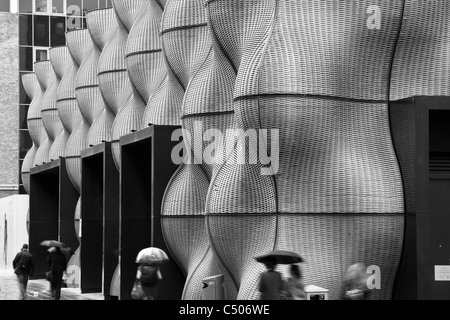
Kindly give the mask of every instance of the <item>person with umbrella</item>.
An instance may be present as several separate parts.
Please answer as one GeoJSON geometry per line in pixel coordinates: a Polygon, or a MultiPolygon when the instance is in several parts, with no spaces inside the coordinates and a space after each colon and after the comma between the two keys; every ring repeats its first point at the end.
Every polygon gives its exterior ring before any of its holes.
{"type": "Polygon", "coordinates": [[[262,273],[260,277],[259,290],[261,294],[260,300],[279,300],[285,297],[286,286],[280,272],[274,270],[278,264],[293,264],[303,262],[302,257],[297,253],[285,250],[274,250],[263,255],[255,257],[256,261],[265,264],[267,270],[262,273]]]}
{"type": "Polygon", "coordinates": [[[154,300],[157,293],[157,284],[162,278],[159,265],[168,259],[167,254],[161,249],[153,247],[149,247],[140,251],[136,259],[136,263],[139,263],[136,274],[136,278],[132,293],[133,299],[150,300],[154,300]]]}
{"type": "Polygon", "coordinates": [[[275,270],[277,264],[276,262],[276,258],[272,257],[268,257],[262,262],[266,265],[266,270],[261,274],[259,284],[259,290],[261,293],[260,300],[280,300],[282,296],[284,288],[284,283],[282,278],[281,273],[275,270]]]}
{"type": "Polygon", "coordinates": [[[51,293],[55,300],[60,300],[61,296],[62,279],[68,262],[66,256],[61,249],[66,247],[64,243],[57,241],[51,240],[41,242],[41,245],[47,246],[54,247],[54,250],[50,251],[47,261],[49,266],[49,271],[50,275],[49,279],[51,286],[51,293]]]}

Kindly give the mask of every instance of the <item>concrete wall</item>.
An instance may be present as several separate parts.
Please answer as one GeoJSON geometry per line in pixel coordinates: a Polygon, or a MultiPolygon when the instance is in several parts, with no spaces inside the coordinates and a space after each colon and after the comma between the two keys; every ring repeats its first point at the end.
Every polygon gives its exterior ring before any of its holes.
{"type": "Polygon", "coordinates": [[[2,190],[1,185],[17,185],[19,164],[18,160],[19,154],[19,138],[18,131],[19,126],[18,122],[19,110],[19,56],[18,33],[18,15],[4,12],[0,12],[0,198],[19,193],[16,191],[6,191],[2,190]]]}

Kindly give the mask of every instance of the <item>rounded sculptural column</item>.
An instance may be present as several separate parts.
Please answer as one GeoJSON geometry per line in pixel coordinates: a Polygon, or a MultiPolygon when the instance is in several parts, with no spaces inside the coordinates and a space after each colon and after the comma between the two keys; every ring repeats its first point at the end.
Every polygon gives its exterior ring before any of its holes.
{"type": "Polygon", "coordinates": [[[446,18],[450,11],[450,3],[443,1],[431,2],[406,0],[404,10],[402,23],[392,67],[392,76],[390,85],[390,100],[398,100],[414,96],[450,96],[450,80],[448,73],[450,62],[448,58],[450,54],[449,40],[450,34],[450,24],[446,18]]]}
{"type": "Polygon", "coordinates": [[[51,127],[53,132],[51,135],[53,139],[52,147],[49,152],[49,157],[52,161],[65,156],[65,151],[69,135],[68,131],[65,128],[63,121],[68,117],[62,118],[60,117],[65,115],[58,108],[58,93],[63,75],[69,70],[72,63],[72,60],[67,46],[58,46],[50,49],[49,52],[50,60],[56,74],[56,79],[51,86],[51,95],[52,99],[51,108],[46,114],[46,115],[52,123],[51,127]]]}
{"type": "MultiPolygon", "coordinates": [[[[126,47],[126,55],[125,59],[130,79],[146,105],[146,109],[149,108],[147,104],[151,95],[160,87],[167,74],[162,47],[160,32],[161,17],[167,0],[145,0],[145,4],[135,22],[129,32],[126,47]]],[[[140,128],[141,130],[149,125],[142,120],[146,117],[142,116],[140,128]]]]}
{"type": "Polygon", "coordinates": [[[120,170],[120,147],[119,140],[121,136],[131,133],[140,129],[140,125],[145,106],[143,101],[130,79],[125,60],[126,47],[129,31],[144,7],[146,2],[142,0],[114,0],[113,5],[117,22],[117,29],[111,40],[105,47],[100,58],[98,72],[101,90],[109,106],[111,106],[116,115],[111,130],[111,145],[114,162],[118,170],[120,170]]]}
{"type": "Polygon", "coordinates": [[[381,289],[373,292],[374,299],[390,299],[402,249],[404,219],[402,179],[390,132],[388,102],[390,67],[402,16],[402,3],[380,2],[381,11],[390,13],[384,16],[385,27],[375,31],[367,27],[367,9],[373,1],[236,1],[211,0],[207,4],[211,25],[221,46],[237,71],[233,98],[237,126],[246,133],[256,135],[256,142],[245,146],[251,156],[242,163],[238,161],[241,150],[237,148],[219,169],[211,182],[206,204],[209,236],[216,253],[231,271],[239,287],[238,299],[258,299],[258,277],[263,268],[253,257],[274,249],[284,249],[297,252],[307,261],[302,266],[305,282],[329,289],[330,299],[339,299],[346,267],[356,262],[379,266],[381,273],[381,289]]]}
{"type": "Polygon", "coordinates": [[[100,54],[117,29],[117,23],[113,8],[107,8],[90,11],[86,14],[86,22],[92,41],[93,47],[89,54],[80,67],[77,78],[77,98],[81,111],[95,108],[95,116],[90,126],[86,140],[87,146],[93,146],[111,140],[111,129],[115,114],[111,108],[106,103],[99,86],[99,80],[98,73],[100,54]]]}
{"type": "MultiPolygon", "coordinates": [[[[147,8],[149,15],[139,20],[137,26],[140,24],[150,24],[148,32],[150,32],[153,39],[151,43],[150,49],[154,55],[150,58],[157,68],[151,84],[152,91],[149,92],[150,97],[145,108],[141,128],[144,128],[151,125],[181,125],[181,107],[186,84],[181,83],[187,79],[180,79],[174,74],[179,71],[172,68],[174,63],[184,63],[180,61],[168,61],[171,59],[166,52],[171,50],[169,42],[169,36],[163,34],[171,31],[166,27],[158,26],[158,19],[160,19],[160,13],[159,8],[165,7],[163,13],[165,12],[169,1],[152,1],[151,6],[147,8]],[[164,63],[164,67],[161,66],[161,56],[159,53],[161,47],[164,63]],[[159,30],[161,39],[159,43],[154,37],[158,34],[159,30]],[[164,44],[164,39],[166,39],[167,44],[164,44]],[[164,77],[161,81],[161,79],[164,73],[164,77]]],[[[184,1],[172,1],[172,6],[176,5],[185,6],[184,1]]],[[[171,20],[171,16],[165,16],[163,20],[171,20]]],[[[173,23],[177,24],[182,24],[181,20],[173,23]]],[[[173,15],[173,9],[169,14],[173,15]]]]}
{"type": "MultiPolygon", "coordinates": [[[[99,54],[95,47],[88,29],[78,29],[66,33],[66,39],[69,50],[74,61],[74,65],[73,69],[68,77],[67,82],[72,83],[68,89],[67,95],[68,99],[66,103],[70,105],[70,112],[74,114],[73,121],[73,130],[70,135],[66,150],[66,162],[68,174],[75,188],[81,193],[81,151],[88,147],[87,138],[91,125],[104,109],[103,101],[98,86],[96,75],[97,62],[99,54]]],[[[77,207],[77,211],[80,207],[78,202],[77,207]]]]}
{"type": "Polygon", "coordinates": [[[36,112],[39,107],[42,94],[42,90],[36,75],[35,73],[29,73],[22,76],[22,82],[26,93],[31,101],[27,116],[27,122],[28,128],[32,142],[32,146],[27,153],[22,164],[21,173],[24,187],[27,193],[30,194],[30,170],[33,166],[35,156],[40,144],[41,136],[43,125],[39,114],[36,112]]]}
{"type": "MultiPolygon", "coordinates": [[[[182,125],[185,134],[193,133],[197,122],[203,125],[200,134],[210,128],[221,129],[227,121],[221,116],[220,111],[230,111],[226,108],[232,105],[225,103],[219,106],[220,97],[222,87],[215,87],[214,77],[223,78],[221,74],[215,75],[214,63],[211,38],[207,24],[206,12],[202,1],[185,1],[169,0],[166,4],[161,23],[161,34],[164,52],[168,65],[174,73],[175,78],[180,80],[180,85],[186,89],[181,106],[183,116],[182,125]]],[[[200,162],[195,161],[182,164],[170,180],[163,199],[162,216],[162,229],[168,249],[186,275],[186,281],[181,299],[192,300],[198,300],[202,299],[202,292],[198,285],[204,278],[218,274],[224,274],[226,297],[232,300],[236,295],[236,289],[226,270],[214,259],[206,230],[204,206],[212,170],[208,164],[202,163],[200,158],[200,162]]],[[[193,159],[193,145],[187,143],[187,152],[186,159],[193,159]]],[[[184,141],[188,141],[191,136],[184,136],[184,141]]],[[[233,82],[227,84],[231,90],[233,82]]]]}
{"type": "MultiPolygon", "coordinates": [[[[66,148],[66,166],[69,177],[72,183],[80,194],[81,189],[81,150],[86,149],[86,139],[89,128],[89,116],[94,113],[98,106],[92,104],[83,114],[77,101],[76,82],[80,66],[87,57],[93,47],[90,35],[88,29],[76,29],[66,33],[66,40],[71,60],[71,67],[67,71],[61,81],[58,96],[57,105],[65,128],[69,134],[69,139],[66,148]]],[[[81,198],[79,196],[74,214],[74,225],[75,233],[80,243],[80,230],[81,198]]],[[[68,263],[68,270],[75,268],[80,267],[80,247],[74,248],[75,252],[70,259],[68,263]]],[[[75,285],[79,285],[80,279],[75,277],[75,285]]],[[[90,88],[85,88],[89,92],[90,88]]]]}
{"type": "Polygon", "coordinates": [[[39,106],[37,106],[36,112],[42,120],[43,126],[41,130],[41,141],[34,160],[33,166],[38,166],[46,163],[50,161],[49,154],[53,141],[50,133],[56,132],[52,125],[53,104],[54,92],[49,90],[51,86],[56,80],[56,75],[50,60],[35,62],[35,72],[42,89],[42,97],[40,100],[39,106]],[[47,118],[46,113],[51,113],[47,118]]]}

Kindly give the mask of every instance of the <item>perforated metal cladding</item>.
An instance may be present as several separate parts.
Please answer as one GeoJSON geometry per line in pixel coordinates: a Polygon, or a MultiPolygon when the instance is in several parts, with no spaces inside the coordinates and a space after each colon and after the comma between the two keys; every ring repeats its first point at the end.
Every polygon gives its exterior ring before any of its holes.
{"type": "Polygon", "coordinates": [[[114,120],[114,113],[107,107],[103,109],[90,128],[87,137],[87,146],[94,146],[103,142],[107,141],[111,141],[111,132],[112,124],[114,120]]]}
{"type": "Polygon", "coordinates": [[[448,19],[450,12],[450,4],[446,1],[428,1],[420,0],[416,1],[406,0],[403,20],[396,50],[392,69],[391,90],[390,100],[396,100],[412,96],[429,95],[450,95],[450,63],[449,59],[450,53],[450,25],[448,19]]]}
{"type": "Polygon", "coordinates": [[[115,162],[117,169],[120,170],[120,160],[121,162],[120,153],[120,146],[119,139],[123,136],[139,130],[142,121],[142,117],[144,112],[145,106],[138,92],[132,86],[132,93],[128,100],[120,109],[114,120],[111,131],[111,135],[112,141],[111,146],[113,154],[113,158],[115,162]]]}
{"type": "MultiPolygon", "coordinates": [[[[183,140],[187,151],[190,155],[190,163],[201,166],[210,181],[216,171],[218,170],[229,155],[227,152],[231,152],[234,146],[232,143],[233,139],[227,140],[227,130],[233,128],[235,122],[233,114],[216,114],[192,116],[183,119],[183,130],[184,128],[183,140]]],[[[206,107],[204,111],[209,111],[206,107]]]]}
{"type": "Polygon", "coordinates": [[[118,27],[116,17],[115,10],[112,8],[106,8],[104,9],[94,10],[87,13],[86,16],[86,21],[87,27],[94,42],[96,44],[100,51],[102,51],[106,44],[107,44],[118,27]]]}
{"type": "MultiPolygon", "coordinates": [[[[381,275],[380,280],[380,289],[372,290],[372,299],[376,300],[383,299],[390,300],[402,248],[404,224],[404,216],[400,214],[384,214],[380,215],[366,214],[328,215],[298,214],[283,214],[278,216],[277,230],[278,228],[277,248],[297,252],[304,258],[305,262],[301,264],[304,283],[313,283],[318,286],[329,289],[329,299],[341,299],[343,278],[348,267],[356,261],[361,262],[368,266],[379,266],[381,275]]],[[[285,275],[287,275],[287,267],[284,268],[285,275]]]]}
{"type": "Polygon", "coordinates": [[[192,27],[190,19],[185,20],[181,19],[174,22],[164,22],[164,19],[172,19],[172,16],[177,13],[171,11],[183,7],[182,12],[188,12],[186,18],[198,10],[194,7],[199,4],[195,1],[188,2],[175,0],[177,1],[168,1],[164,10],[161,22],[161,37],[165,66],[167,74],[161,83],[157,85],[156,89],[150,96],[144,113],[142,127],[146,127],[151,124],[162,125],[180,125],[181,121],[181,107],[185,89],[178,76],[174,74],[173,67],[168,58],[173,51],[180,50],[183,45],[190,45],[181,37],[181,33],[184,28],[192,27]],[[177,25],[177,29],[165,28],[163,25],[177,25]],[[169,44],[165,44],[165,39],[169,36],[172,40],[169,44]],[[177,39],[173,39],[172,33],[180,35],[177,39]],[[176,2],[176,4],[169,5],[170,2],[176,2]]]}
{"type": "Polygon", "coordinates": [[[52,142],[49,138],[47,133],[44,127],[42,127],[42,134],[43,138],[39,147],[36,153],[33,163],[33,167],[37,166],[42,165],[50,161],[49,158],[49,153],[51,146],[52,142]]]}
{"type": "Polygon", "coordinates": [[[209,248],[208,236],[206,232],[204,216],[193,217],[171,218],[165,217],[162,222],[162,229],[164,233],[166,243],[173,257],[174,256],[186,275],[186,282],[181,299],[188,299],[201,300],[201,291],[199,288],[202,278],[215,274],[209,274],[207,269],[197,267],[202,263],[209,248]]]}
{"type": "MultiPolygon", "coordinates": [[[[382,11],[383,20],[386,26],[374,33],[367,26],[367,9],[374,2],[354,1],[207,1],[211,27],[219,46],[237,71],[234,93],[234,108],[237,127],[243,129],[279,129],[279,169],[274,176],[261,176],[262,164],[238,165],[226,162],[213,177],[207,198],[206,209],[208,222],[219,213],[228,214],[238,220],[256,213],[275,213],[281,218],[281,213],[290,213],[272,241],[264,238],[268,247],[278,245],[288,233],[295,239],[297,232],[294,221],[302,213],[354,213],[356,218],[362,211],[374,216],[362,224],[369,229],[385,222],[378,214],[391,214],[399,220],[390,230],[397,241],[390,250],[389,257],[379,263],[389,267],[390,280],[394,280],[402,245],[403,221],[403,186],[395,153],[392,145],[387,104],[379,102],[388,100],[389,69],[401,21],[403,2],[375,1],[382,11]],[[347,102],[336,97],[360,100],[347,102]],[[361,100],[376,100],[372,104],[361,100]],[[299,95],[313,95],[309,99],[299,95]]],[[[258,297],[257,290],[244,274],[254,272],[244,268],[236,279],[243,279],[239,286],[238,298],[258,297]]],[[[217,247],[215,239],[222,236],[223,241],[232,241],[237,237],[225,236],[226,231],[209,228],[212,247],[219,257],[231,256],[224,247],[217,247]]],[[[339,255],[327,260],[328,268],[339,265],[345,270],[347,261],[339,255]]],[[[384,252],[386,242],[371,243],[375,252],[384,252]]],[[[355,250],[352,262],[364,260],[364,254],[355,250]]],[[[322,231],[324,237],[334,236],[332,228],[325,226],[322,231]]],[[[377,298],[390,297],[392,288],[388,286],[377,298]]],[[[346,241],[358,241],[344,232],[337,235],[346,241]]],[[[336,289],[334,283],[320,280],[323,287],[336,289]]],[[[314,272],[309,283],[317,283],[320,276],[314,272]]],[[[236,270],[235,266],[225,261],[228,270],[236,270]]],[[[246,150],[258,155],[260,147],[246,150]]],[[[324,258],[311,257],[312,265],[324,258]]],[[[237,161],[236,149],[229,160],[237,161]]],[[[386,231],[377,229],[375,239],[386,231]]],[[[241,237],[242,246],[246,246],[246,240],[241,237]]],[[[305,228],[305,237],[309,237],[308,228],[305,228]]]]}
{"type": "Polygon", "coordinates": [[[129,32],[137,18],[144,8],[145,6],[150,0],[112,0],[112,3],[115,10],[117,16],[128,32],[129,32]]]}
{"type": "Polygon", "coordinates": [[[66,39],[67,45],[72,56],[76,61],[76,63],[79,67],[89,54],[93,47],[93,41],[91,37],[88,29],[77,29],[75,30],[71,30],[66,33],[66,39]]]}
{"type": "Polygon", "coordinates": [[[93,49],[81,66],[79,72],[77,79],[77,99],[81,110],[90,125],[89,132],[87,138],[87,145],[92,146],[96,145],[104,141],[111,141],[111,129],[115,114],[109,107],[103,99],[99,86],[98,72],[100,55],[104,48],[116,31],[118,27],[116,16],[113,8],[108,8],[99,10],[92,11],[86,14],[86,22],[94,44],[93,49]],[[87,110],[96,107],[90,111],[87,110]]]}
{"type": "Polygon", "coordinates": [[[72,64],[71,57],[71,55],[67,46],[55,46],[57,47],[50,48],[49,51],[50,60],[55,72],[58,79],[61,79],[68,70],[72,64]]]}
{"type": "MultiPolygon", "coordinates": [[[[199,164],[182,164],[172,178],[167,188],[163,201],[164,233],[166,242],[171,244],[171,252],[180,263],[187,274],[185,286],[182,299],[201,299],[201,291],[198,286],[203,278],[216,274],[224,274],[227,279],[227,296],[234,298],[236,294],[236,290],[226,270],[222,268],[215,260],[211,252],[204,217],[204,208],[209,182],[209,178],[212,174],[212,168],[202,163],[202,159],[197,159],[199,164]],[[184,225],[183,229],[176,228],[173,224],[184,225]],[[192,230],[192,224],[200,230],[192,230]]],[[[187,88],[184,96],[184,100],[191,94],[197,94],[206,95],[200,89],[188,91],[201,83],[205,73],[203,67],[208,57],[212,52],[212,45],[207,26],[205,13],[199,2],[193,1],[169,1],[165,9],[162,24],[168,28],[162,30],[163,46],[169,72],[169,80],[171,76],[178,81],[180,88],[187,88]],[[164,19],[174,19],[176,20],[164,23],[164,19]]],[[[198,131],[200,141],[194,138],[194,118],[184,118],[182,125],[186,132],[184,138],[191,138],[193,144],[201,149],[204,145],[202,138],[204,130],[219,126],[223,128],[229,125],[226,119],[213,115],[207,116],[209,104],[199,99],[198,110],[202,110],[202,114],[195,118],[200,121],[202,127],[198,131]]],[[[185,107],[186,99],[180,107],[180,111],[185,107]]],[[[151,96],[150,101],[155,97],[151,96]]]]}
{"type": "Polygon", "coordinates": [[[356,99],[387,100],[389,71],[397,34],[401,21],[402,1],[388,2],[383,0],[373,1],[315,1],[280,1],[276,9],[276,18],[266,30],[264,39],[258,46],[248,45],[253,53],[247,61],[244,56],[237,81],[235,96],[281,93],[308,94],[342,97],[356,99]],[[383,19],[383,28],[375,32],[367,27],[368,17],[367,10],[372,5],[379,6],[383,19]],[[260,64],[265,67],[259,69],[260,64]]]}
{"type": "MultiPolygon", "coordinates": [[[[86,141],[87,135],[90,125],[89,121],[93,121],[97,111],[103,101],[98,103],[87,94],[94,88],[78,88],[78,86],[88,86],[96,83],[96,79],[91,76],[96,73],[96,62],[98,59],[98,48],[94,48],[94,44],[89,32],[86,28],[81,30],[76,30],[66,33],[67,46],[72,58],[72,67],[64,76],[61,82],[57,97],[68,100],[58,101],[58,106],[63,123],[67,123],[66,127],[70,134],[66,147],[66,166],[69,177],[72,183],[79,193],[81,189],[81,151],[87,147],[86,141]]],[[[79,234],[79,225],[80,203],[80,197],[75,212],[75,227],[77,238],[79,234]]],[[[94,87],[97,91],[99,95],[98,88],[94,87]]]]}
{"type": "MultiPolygon", "coordinates": [[[[30,94],[34,94],[30,104],[27,115],[27,123],[30,136],[35,146],[39,147],[41,139],[43,125],[41,115],[41,103],[43,91],[37,77],[36,73],[31,73],[26,75],[28,77],[23,76],[23,81],[24,85],[28,82],[27,79],[32,78],[30,82],[34,83],[34,87],[33,91],[30,90],[26,91],[29,97],[31,98],[30,94]]],[[[25,89],[29,88],[27,86],[25,89]]]]}
{"type": "Polygon", "coordinates": [[[33,165],[35,155],[39,146],[40,140],[40,130],[37,130],[38,127],[36,122],[38,121],[42,124],[42,120],[28,120],[33,117],[33,112],[32,108],[36,109],[35,108],[38,101],[35,99],[40,99],[41,92],[41,88],[39,82],[35,73],[31,73],[22,75],[22,81],[24,89],[31,101],[31,105],[27,114],[27,120],[28,127],[33,143],[31,147],[25,156],[21,169],[21,175],[23,183],[25,190],[29,195],[30,191],[30,170],[33,165]],[[30,108],[32,112],[30,114],[30,108]],[[30,124],[32,125],[30,128],[30,124]]]}
{"type": "Polygon", "coordinates": [[[170,215],[204,215],[204,203],[209,183],[208,179],[201,166],[195,165],[183,165],[179,167],[169,183],[166,189],[163,201],[162,214],[163,216],[170,215]]]}
{"type": "Polygon", "coordinates": [[[34,144],[33,144],[26,154],[22,164],[21,170],[21,174],[23,185],[27,194],[30,194],[30,170],[33,165],[34,160],[38,147],[34,144]]]}
{"type": "Polygon", "coordinates": [[[276,8],[274,0],[249,0],[245,1],[239,0],[215,0],[211,1],[206,1],[209,18],[209,23],[219,41],[221,46],[237,71],[243,59],[250,59],[242,53],[247,52],[251,53],[265,37],[268,28],[273,20],[273,16],[276,8]]]}
{"type": "Polygon", "coordinates": [[[186,89],[190,79],[204,61],[211,47],[211,41],[209,38],[209,33],[206,25],[202,25],[202,26],[185,29],[179,29],[163,33],[162,37],[164,42],[165,53],[173,71],[186,89]]]}
{"type": "Polygon", "coordinates": [[[164,16],[162,22],[161,26],[162,30],[166,30],[180,27],[181,26],[193,26],[206,23],[206,15],[204,5],[202,0],[193,0],[189,1],[183,0],[168,0],[166,4],[163,15],[164,16]]]}
{"type": "Polygon", "coordinates": [[[279,169],[276,176],[279,212],[309,213],[314,212],[361,213],[403,213],[403,189],[401,176],[391,139],[388,108],[386,104],[363,103],[291,97],[265,97],[258,100],[245,100],[249,104],[259,104],[262,128],[279,130],[279,169]]]}
{"type": "MultiPolygon", "coordinates": [[[[77,107],[68,109],[64,108],[66,106],[72,107],[72,105],[60,105],[58,102],[61,94],[66,99],[66,94],[70,92],[74,95],[74,85],[73,81],[67,82],[67,76],[64,80],[64,75],[67,74],[72,67],[74,62],[67,46],[60,46],[49,49],[50,60],[55,71],[57,80],[53,84],[56,88],[56,94],[54,97],[56,110],[52,110],[52,115],[56,124],[54,126],[57,130],[49,155],[50,160],[65,156],[65,151],[68,139],[70,135],[71,131],[68,127],[74,128],[74,126],[71,120],[76,117],[79,112],[77,107]],[[62,106],[63,108],[58,108],[62,106]]],[[[73,79],[73,75],[69,78],[73,79]]]]}
{"type": "Polygon", "coordinates": [[[126,58],[128,72],[131,80],[146,104],[146,106],[151,94],[155,91],[158,85],[160,85],[166,75],[166,71],[162,51],[157,52],[147,53],[136,53],[126,58]]]}
{"type": "Polygon", "coordinates": [[[62,124],[63,124],[64,128],[70,135],[73,131],[79,124],[82,120],[82,115],[77,103],[76,98],[76,79],[79,68],[75,59],[71,56],[67,59],[67,63],[70,65],[68,69],[64,74],[61,79],[58,90],[57,95],[57,101],[56,105],[58,109],[62,124]]]}
{"type": "Polygon", "coordinates": [[[133,25],[129,33],[129,37],[127,41],[126,56],[140,52],[160,50],[162,46],[160,37],[161,19],[164,7],[158,4],[158,0],[148,0],[147,3],[133,25]]]}
{"type": "Polygon", "coordinates": [[[211,245],[221,262],[226,265],[227,270],[231,273],[233,279],[239,289],[237,299],[258,299],[259,293],[257,288],[260,273],[265,269],[263,265],[257,262],[253,257],[266,253],[274,248],[276,232],[276,215],[262,215],[254,214],[250,215],[230,214],[219,215],[211,214],[207,214],[207,226],[210,237],[211,245]]]}
{"type": "Polygon", "coordinates": [[[41,90],[40,85],[37,78],[35,73],[28,73],[23,75],[22,76],[22,81],[24,89],[28,97],[29,97],[31,101],[38,93],[41,90]]]}
{"type": "Polygon", "coordinates": [[[101,52],[101,54],[98,65],[98,73],[108,72],[125,69],[125,47],[128,35],[128,33],[121,23],[117,19],[113,26],[116,31],[112,34],[101,52]]]}
{"type": "Polygon", "coordinates": [[[87,142],[87,137],[89,129],[89,126],[86,122],[82,121],[78,127],[73,131],[69,138],[66,149],[66,166],[69,177],[72,182],[78,191],[82,190],[81,189],[81,151],[88,147],[87,142]]]}
{"type": "Polygon", "coordinates": [[[185,95],[183,103],[183,116],[199,114],[208,113],[214,113],[233,112],[234,108],[233,106],[232,95],[236,76],[228,60],[220,52],[220,48],[215,49],[212,45],[208,55],[194,76],[191,80],[188,90],[188,94],[185,95]]]}
{"type": "Polygon", "coordinates": [[[128,31],[138,16],[137,12],[143,9],[144,1],[128,1],[123,0],[114,2],[114,6],[118,20],[118,28],[112,39],[105,47],[99,61],[99,82],[103,97],[116,116],[111,129],[112,146],[113,156],[117,169],[120,170],[120,148],[119,141],[120,137],[135,131],[139,130],[145,106],[138,92],[132,83],[126,68],[125,54],[128,35],[128,31]]]}
{"type": "Polygon", "coordinates": [[[146,104],[152,94],[161,83],[166,75],[166,70],[159,31],[163,9],[156,0],[149,0],[131,29],[127,40],[126,51],[126,62],[131,80],[146,104]]]}
{"type": "Polygon", "coordinates": [[[46,60],[47,61],[41,61],[37,62],[34,64],[35,68],[35,72],[38,80],[44,93],[52,83],[54,80],[56,76],[50,61],[46,60]]]}
{"type": "Polygon", "coordinates": [[[42,89],[42,96],[39,107],[36,110],[42,120],[43,126],[41,130],[41,142],[37,151],[33,165],[34,166],[41,165],[50,161],[49,154],[53,140],[49,132],[52,128],[52,121],[54,117],[50,115],[46,115],[46,109],[54,109],[55,102],[54,98],[56,91],[54,85],[52,89],[52,85],[56,80],[56,75],[50,61],[42,61],[35,63],[35,72],[42,89]],[[44,123],[47,122],[47,125],[44,123]]]}
{"type": "Polygon", "coordinates": [[[98,76],[100,84],[100,89],[106,103],[107,108],[110,108],[114,115],[117,115],[121,107],[124,105],[132,91],[131,84],[129,77],[126,70],[121,70],[108,73],[101,74],[98,76]]]}

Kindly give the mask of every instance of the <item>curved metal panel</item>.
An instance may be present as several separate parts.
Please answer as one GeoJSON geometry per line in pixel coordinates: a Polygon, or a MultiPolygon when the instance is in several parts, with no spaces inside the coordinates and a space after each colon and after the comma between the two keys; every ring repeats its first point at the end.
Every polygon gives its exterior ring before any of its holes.
{"type": "MultiPolygon", "coordinates": [[[[231,63],[237,75],[234,87],[234,109],[237,127],[245,132],[257,130],[257,146],[246,146],[245,151],[259,159],[257,163],[236,164],[240,149],[236,149],[213,177],[206,202],[210,237],[216,253],[223,260],[231,255],[227,247],[241,248],[232,255],[242,257],[233,264],[229,259],[225,264],[231,270],[239,286],[238,299],[253,299],[258,297],[253,257],[273,248],[292,249],[301,238],[310,236],[312,232],[295,224],[296,219],[312,213],[327,214],[333,213],[350,214],[360,217],[364,214],[388,214],[400,217],[392,233],[398,235],[403,229],[403,202],[402,179],[392,144],[387,105],[389,89],[390,66],[402,15],[402,2],[368,1],[239,1],[207,0],[210,23],[221,49],[231,63]],[[226,218],[243,222],[259,212],[258,219],[270,221],[270,230],[260,234],[272,234],[258,240],[247,239],[247,234],[254,231],[254,226],[240,227],[239,234],[232,235],[232,224],[220,225],[219,220],[226,218]],[[373,33],[367,26],[366,9],[374,3],[387,13],[383,21],[386,27],[373,33]],[[267,166],[262,163],[260,156],[276,156],[267,166]],[[268,130],[265,136],[259,136],[263,129],[268,130]]],[[[385,261],[395,273],[401,253],[401,240],[385,261]]],[[[336,270],[348,261],[337,254],[327,261],[336,270]]],[[[331,289],[334,299],[338,296],[336,283],[328,282],[322,285],[331,289]]],[[[353,261],[365,261],[366,256],[356,250],[353,261]]],[[[310,256],[310,263],[317,265],[324,256],[310,256]]],[[[386,286],[380,296],[389,298],[392,287],[386,286]]],[[[335,232],[331,227],[324,227],[323,233],[331,235],[335,232]]],[[[385,246],[378,241],[373,252],[378,252],[385,246]]],[[[368,221],[368,226],[382,219],[374,215],[374,221],[368,221]]],[[[349,239],[347,235],[337,230],[344,239],[349,239]]],[[[312,283],[319,281],[316,274],[312,278],[312,283]]]]}

